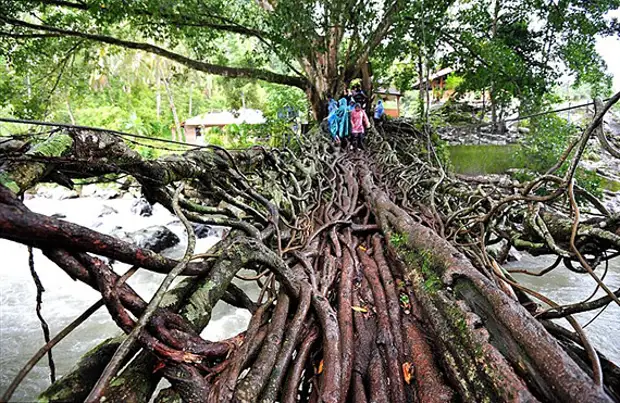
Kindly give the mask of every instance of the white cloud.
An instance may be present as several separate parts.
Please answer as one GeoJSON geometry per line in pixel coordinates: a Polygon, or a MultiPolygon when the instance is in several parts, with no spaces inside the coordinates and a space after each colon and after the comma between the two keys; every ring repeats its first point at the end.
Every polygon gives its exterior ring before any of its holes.
{"type": "MultiPolygon", "coordinates": [[[[620,38],[616,36],[613,37],[597,38],[596,49],[603,58],[608,66],[608,72],[614,76],[613,83],[613,91],[620,91],[620,38]]],[[[609,12],[607,15],[608,18],[620,18],[620,9],[609,12]]]]}

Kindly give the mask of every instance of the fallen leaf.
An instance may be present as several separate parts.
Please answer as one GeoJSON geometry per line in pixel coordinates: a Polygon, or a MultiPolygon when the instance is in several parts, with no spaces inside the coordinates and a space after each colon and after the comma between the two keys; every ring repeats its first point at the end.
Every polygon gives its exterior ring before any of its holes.
{"type": "Polygon", "coordinates": [[[155,373],[161,369],[165,367],[165,363],[163,361],[159,361],[153,370],[153,373],[155,373]]]}
{"type": "Polygon", "coordinates": [[[324,360],[321,360],[319,364],[319,365],[318,369],[317,374],[321,374],[323,371],[324,360]]]}
{"type": "Polygon", "coordinates": [[[413,366],[410,362],[406,362],[402,364],[402,368],[405,382],[409,385],[413,376],[413,366]]]}
{"type": "Polygon", "coordinates": [[[359,249],[365,252],[366,250],[367,252],[367,248],[365,248],[365,247],[361,245],[360,244],[359,249]]]}
{"type": "Polygon", "coordinates": [[[352,310],[357,311],[355,312],[367,313],[368,311],[368,309],[364,307],[356,306],[352,306],[352,310]]]}

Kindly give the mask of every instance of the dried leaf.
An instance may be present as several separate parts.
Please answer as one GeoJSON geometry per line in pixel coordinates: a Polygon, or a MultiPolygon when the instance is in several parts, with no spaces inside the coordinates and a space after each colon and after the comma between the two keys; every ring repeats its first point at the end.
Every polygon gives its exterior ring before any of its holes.
{"type": "Polygon", "coordinates": [[[161,369],[165,367],[165,363],[163,361],[159,361],[156,365],[154,369],[153,368],[153,373],[155,373],[161,369]]]}
{"type": "Polygon", "coordinates": [[[356,306],[352,306],[352,310],[357,311],[355,312],[367,313],[368,311],[368,309],[364,307],[356,306]]]}
{"type": "Polygon", "coordinates": [[[405,382],[409,385],[413,376],[413,366],[410,362],[406,362],[402,364],[402,368],[405,382]]]}
{"type": "Polygon", "coordinates": [[[365,248],[365,247],[361,245],[360,244],[359,249],[365,252],[366,250],[367,252],[367,248],[365,248]]]}
{"type": "Polygon", "coordinates": [[[323,372],[324,360],[321,360],[319,364],[319,365],[318,369],[317,374],[321,374],[323,372]]]}

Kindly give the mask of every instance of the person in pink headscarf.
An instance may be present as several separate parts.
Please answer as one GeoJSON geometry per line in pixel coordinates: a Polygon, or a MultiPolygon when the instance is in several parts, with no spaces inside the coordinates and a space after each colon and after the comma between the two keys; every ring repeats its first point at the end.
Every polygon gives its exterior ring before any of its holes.
{"type": "Polygon", "coordinates": [[[366,129],[370,127],[369,121],[365,111],[364,111],[359,103],[356,103],[354,109],[350,112],[351,126],[352,139],[351,140],[353,147],[357,149],[363,149],[363,142],[365,134],[366,129]]]}

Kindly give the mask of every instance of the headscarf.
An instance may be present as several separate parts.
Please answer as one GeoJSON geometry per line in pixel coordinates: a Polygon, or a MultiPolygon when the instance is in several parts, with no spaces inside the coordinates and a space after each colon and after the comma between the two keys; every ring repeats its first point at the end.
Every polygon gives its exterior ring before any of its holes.
{"type": "Polygon", "coordinates": [[[383,104],[381,100],[379,100],[375,109],[374,117],[375,119],[379,119],[383,116],[384,112],[384,108],[383,104]]]}
{"type": "Polygon", "coordinates": [[[341,98],[338,103],[338,107],[331,112],[328,117],[328,123],[331,135],[333,139],[339,138],[341,139],[348,135],[350,122],[349,121],[349,111],[347,105],[347,101],[345,98],[341,98]]]}

